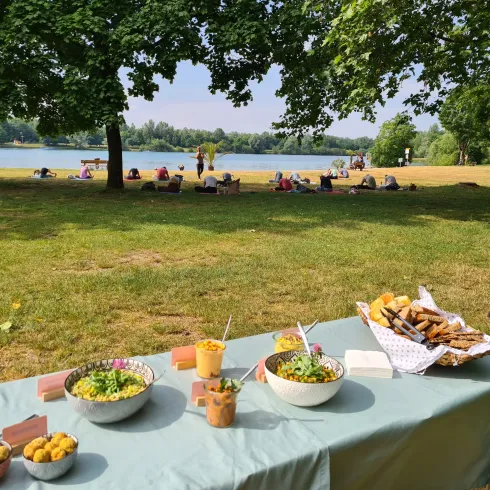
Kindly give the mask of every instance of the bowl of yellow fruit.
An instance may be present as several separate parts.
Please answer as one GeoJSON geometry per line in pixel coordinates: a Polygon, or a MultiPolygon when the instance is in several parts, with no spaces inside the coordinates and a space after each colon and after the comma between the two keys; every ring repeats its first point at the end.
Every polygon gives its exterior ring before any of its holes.
{"type": "Polygon", "coordinates": [[[61,432],[49,433],[35,439],[25,446],[23,453],[24,459],[24,465],[28,472],[37,479],[46,481],[58,478],[65,474],[73,465],[77,457],[78,451],[78,439],[74,435],[61,432]]]}
{"type": "Polygon", "coordinates": [[[12,448],[8,442],[0,440],[0,478],[2,478],[7,472],[10,466],[12,458],[12,448]]]}

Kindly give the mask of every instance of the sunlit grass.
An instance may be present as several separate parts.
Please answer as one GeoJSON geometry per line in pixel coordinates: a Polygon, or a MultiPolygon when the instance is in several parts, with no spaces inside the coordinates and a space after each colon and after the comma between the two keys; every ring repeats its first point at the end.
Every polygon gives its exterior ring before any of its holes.
{"type": "MultiPolygon", "coordinates": [[[[57,179],[42,181],[24,178],[29,170],[2,170],[0,181],[0,324],[10,319],[16,327],[9,333],[0,333],[0,379],[7,380],[76,366],[88,360],[111,356],[151,354],[220,334],[230,313],[234,314],[230,338],[277,330],[297,323],[348,317],[356,314],[355,300],[370,300],[386,290],[415,296],[419,283],[428,286],[439,304],[449,311],[460,312],[473,327],[490,329],[487,317],[490,288],[489,216],[490,188],[490,168],[444,168],[416,167],[395,170],[401,184],[417,183],[419,192],[380,193],[368,192],[361,195],[286,195],[268,192],[270,174],[234,172],[243,182],[241,196],[202,196],[192,191],[196,176],[187,172],[183,195],[173,196],[139,192],[139,182],[129,184],[124,192],[105,192],[103,173],[98,173],[95,182],[72,182],[63,177],[74,171],[61,171],[57,179]],[[483,187],[464,190],[453,185],[460,181],[476,181],[483,187]],[[22,304],[14,311],[13,302],[22,304]]],[[[344,187],[360,182],[361,174],[356,172],[351,180],[342,183],[344,187]]],[[[387,172],[383,169],[373,171],[378,181],[387,172]]],[[[315,181],[317,172],[300,172],[315,181]]],[[[143,171],[144,178],[149,178],[151,171],[143,171]]]]}

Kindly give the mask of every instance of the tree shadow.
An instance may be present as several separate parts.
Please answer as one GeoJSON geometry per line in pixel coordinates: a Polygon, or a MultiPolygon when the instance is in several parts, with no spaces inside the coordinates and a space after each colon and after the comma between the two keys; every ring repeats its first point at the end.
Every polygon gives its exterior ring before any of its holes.
{"type": "Polygon", "coordinates": [[[5,200],[0,225],[0,239],[56,239],[60,232],[71,227],[81,230],[103,230],[121,232],[136,231],[147,224],[172,225],[220,234],[246,231],[282,235],[297,235],[313,229],[356,229],[361,223],[384,224],[401,228],[430,226],[432,219],[459,221],[489,222],[488,205],[490,198],[490,188],[466,189],[450,186],[432,187],[413,192],[366,192],[360,195],[290,194],[268,192],[269,185],[252,184],[251,188],[259,192],[249,193],[245,184],[243,194],[236,196],[216,196],[210,199],[195,193],[187,183],[183,194],[177,197],[143,192],[133,188],[118,192],[105,192],[102,181],[89,184],[42,182],[27,183],[10,179],[0,179],[0,188],[5,200]]]}
{"type": "Polygon", "coordinates": [[[103,429],[117,432],[140,433],[149,432],[165,428],[181,418],[185,411],[187,403],[187,399],[181,391],[169,386],[154,384],[150,399],[140,410],[130,417],[122,421],[110,424],[94,424],[103,429]]]}

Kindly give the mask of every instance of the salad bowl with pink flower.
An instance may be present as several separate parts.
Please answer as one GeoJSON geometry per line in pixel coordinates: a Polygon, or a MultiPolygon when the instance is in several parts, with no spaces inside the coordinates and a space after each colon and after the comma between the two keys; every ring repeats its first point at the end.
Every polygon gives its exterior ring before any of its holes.
{"type": "Polygon", "coordinates": [[[267,381],[271,388],[281,399],[293,405],[305,407],[312,407],[326,402],[336,394],[342,385],[344,377],[344,368],[340,362],[335,359],[324,354],[321,350],[321,346],[315,344],[311,357],[307,351],[294,351],[280,352],[270,356],[266,359],[264,368],[267,381]]]}
{"type": "Polygon", "coordinates": [[[132,359],[106,359],[89,363],[73,371],[67,378],[65,382],[65,393],[67,401],[74,411],[91,422],[100,423],[111,423],[120,421],[132,415],[144,406],[150,397],[155,377],[153,370],[146,364],[140,361],[132,359]]]}

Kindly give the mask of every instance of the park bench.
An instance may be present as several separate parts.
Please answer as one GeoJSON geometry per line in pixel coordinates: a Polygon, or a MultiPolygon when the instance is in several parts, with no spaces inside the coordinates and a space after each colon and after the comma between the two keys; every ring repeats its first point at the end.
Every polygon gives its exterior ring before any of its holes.
{"type": "Polygon", "coordinates": [[[89,170],[107,170],[107,168],[108,160],[102,160],[98,158],[91,160],[81,160],[81,165],[88,165],[89,170]]]}

